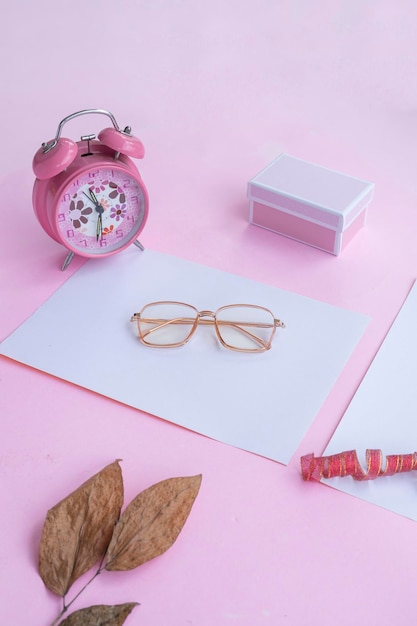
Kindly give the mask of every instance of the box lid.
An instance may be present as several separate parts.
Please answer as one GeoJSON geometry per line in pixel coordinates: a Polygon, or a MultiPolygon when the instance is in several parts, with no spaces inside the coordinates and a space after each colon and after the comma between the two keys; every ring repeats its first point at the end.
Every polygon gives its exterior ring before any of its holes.
{"type": "Polygon", "coordinates": [[[308,219],[334,227],[344,229],[364,207],[371,200],[374,184],[288,155],[283,153],[248,182],[248,194],[251,198],[263,200],[271,204],[305,216],[308,219]]]}

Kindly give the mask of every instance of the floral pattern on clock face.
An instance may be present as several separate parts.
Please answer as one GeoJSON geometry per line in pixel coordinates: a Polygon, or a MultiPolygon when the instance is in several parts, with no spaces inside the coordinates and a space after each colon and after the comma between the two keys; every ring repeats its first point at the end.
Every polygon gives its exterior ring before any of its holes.
{"type": "Polygon", "coordinates": [[[57,216],[58,224],[62,235],[73,250],[86,250],[90,253],[101,254],[111,252],[134,240],[140,231],[145,217],[145,200],[142,188],[126,171],[110,167],[106,167],[85,172],[74,179],[67,187],[61,197],[57,216]]]}

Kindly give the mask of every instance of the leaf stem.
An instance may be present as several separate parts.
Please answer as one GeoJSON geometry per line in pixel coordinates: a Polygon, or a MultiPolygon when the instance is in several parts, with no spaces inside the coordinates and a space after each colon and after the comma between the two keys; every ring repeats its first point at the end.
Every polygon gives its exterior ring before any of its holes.
{"type": "Polygon", "coordinates": [[[103,558],[99,566],[99,567],[93,576],[85,584],[73,598],[66,605],[65,600],[65,595],[63,599],[64,603],[63,608],[61,611],[52,623],[51,626],[56,626],[59,622],[62,617],[67,611],[70,607],[78,598],[93,581],[104,569],[103,564],[103,558]]]}

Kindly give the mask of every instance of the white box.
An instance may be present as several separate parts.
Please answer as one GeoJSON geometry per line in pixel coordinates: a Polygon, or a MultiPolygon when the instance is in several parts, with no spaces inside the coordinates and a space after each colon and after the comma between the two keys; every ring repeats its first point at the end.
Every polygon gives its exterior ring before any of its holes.
{"type": "Polygon", "coordinates": [[[333,254],[338,255],[365,223],[367,208],[373,196],[374,184],[309,162],[282,153],[271,163],[248,182],[248,196],[250,204],[250,212],[249,221],[254,224],[333,254]]]}

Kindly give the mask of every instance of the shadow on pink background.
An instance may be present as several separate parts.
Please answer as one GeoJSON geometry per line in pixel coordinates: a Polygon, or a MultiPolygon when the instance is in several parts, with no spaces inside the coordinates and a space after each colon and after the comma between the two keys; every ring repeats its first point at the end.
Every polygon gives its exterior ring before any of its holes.
{"type": "MultiPolygon", "coordinates": [[[[61,2],[42,0],[34,4],[18,2],[4,9],[1,48],[2,120],[0,266],[1,293],[0,334],[6,338],[83,263],[77,258],[64,274],[59,269],[65,251],[42,232],[31,210],[32,157],[42,142],[52,138],[61,119],[76,110],[93,107],[110,109],[122,125],[129,124],[145,144],[146,154],[140,169],[150,194],[150,217],[141,237],[143,245],[372,316],[368,329],[288,467],[218,443],[7,360],[0,361],[2,534],[0,623],[17,625],[52,623],[60,602],[45,589],[36,569],[38,542],[46,510],[107,463],[122,457],[127,501],[140,490],[168,476],[203,473],[203,485],[186,527],[170,551],[133,572],[101,575],[73,607],[130,601],[141,602],[127,624],[222,626],[229,624],[386,624],[415,616],[414,522],[322,485],[309,485],[300,480],[299,455],[324,449],[407,294],[417,272],[416,153],[417,90],[415,71],[417,8],[413,1],[307,1],[186,0],[61,2]],[[338,258],[249,225],[246,182],[282,151],[376,183],[366,225],[338,258]]],[[[103,128],[100,119],[76,120],[64,131],[73,138],[103,128]]]]}

